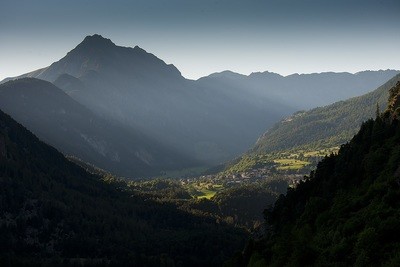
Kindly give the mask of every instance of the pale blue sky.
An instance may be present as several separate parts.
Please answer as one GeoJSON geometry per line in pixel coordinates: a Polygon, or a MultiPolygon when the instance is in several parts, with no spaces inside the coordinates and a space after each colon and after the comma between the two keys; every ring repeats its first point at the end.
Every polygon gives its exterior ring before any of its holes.
{"type": "Polygon", "coordinates": [[[355,72],[368,69],[400,69],[400,0],[379,1],[339,0],[334,1],[320,0],[263,0],[214,0],[191,1],[187,0],[116,0],[112,1],[100,0],[0,0],[0,80],[9,76],[13,76],[44,67],[61,58],[87,35],[97,33],[109,38],[118,45],[133,46],[137,45],[166,61],[175,65],[185,77],[195,79],[217,71],[230,70],[245,74],[258,71],[272,71],[285,75],[293,73],[305,73],[329,71],[344,71],[355,72]]]}

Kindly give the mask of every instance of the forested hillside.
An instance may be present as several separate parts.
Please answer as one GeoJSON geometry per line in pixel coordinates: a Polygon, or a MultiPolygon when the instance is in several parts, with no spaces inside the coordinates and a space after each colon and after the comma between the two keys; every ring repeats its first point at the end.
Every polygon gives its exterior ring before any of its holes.
{"type": "Polygon", "coordinates": [[[400,147],[399,97],[400,81],[390,91],[389,108],[374,120],[370,119],[364,123],[359,131],[349,143],[342,145],[338,154],[328,156],[319,163],[315,172],[311,172],[310,176],[295,189],[290,189],[286,196],[281,196],[272,209],[265,210],[266,230],[263,238],[249,243],[242,257],[236,258],[236,264],[246,266],[400,266],[400,234],[398,225],[400,224],[400,147]]]}
{"type": "Polygon", "coordinates": [[[281,150],[306,148],[315,149],[327,148],[339,145],[348,141],[356,134],[362,122],[375,116],[377,104],[382,111],[386,108],[389,91],[400,79],[400,75],[396,75],[386,83],[370,93],[326,106],[313,109],[309,111],[302,111],[298,112],[276,124],[259,138],[255,146],[251,151],[253,153],[262,153],[281,150]]]}
{"type": "Polygon", "coordinates": [[[223,168],[223,175],[248,171],[252,169],[256,169],[274,166],[273,172],[283,173],[291,173],[308,174],[324,156],[333,152],[337,152],[341,144],[348,142],[357,132],[362,122],[371,118],[375,117],[377,112],[386,108],[389,91],[400,79],[400,75],[396,75],[386,83],[370,93],[332,104],[325,107],[316,108],[308,111],[300,111],[285,119],[277,123],[260,137],[252,149],[249,150],[246,154],[232,162],[226,164],[223,168]]]}
{"type": "Polygon", "coordinates": [[[125,266],[133,263],[137,266],[219,266],[236,251],[242,247],[245,235],[243,231],[229,227],[223,223],[219,224],[215,223],[215,219],[203,216],[194,216],[178,209],[174,204],[156,202],[148,198],[143,198],[127,187],[124,182],[115,182],[110,178],[106,182],[99,176],[89,174],[73,163],[65,159],[63,155],[53,148],[43,143],[28,131],[5,114],[0,111],[0,266],[125,266]]]}

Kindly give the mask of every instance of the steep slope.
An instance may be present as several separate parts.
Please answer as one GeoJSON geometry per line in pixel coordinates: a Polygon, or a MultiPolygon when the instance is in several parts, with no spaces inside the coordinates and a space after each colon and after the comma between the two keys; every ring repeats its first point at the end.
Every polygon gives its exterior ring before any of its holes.
{"type": "Polygon", "coordinates": [[[311,173],[310,177],[295,189],[289,191],[286,196],[282,195],[273,208],[266,211],[267,230],[263,239],[249,244],[241,263],[246,266],[398,266],[400,262],[400,234],[398,226],[400,222],[400,134],[400,123],[395,114],[400,106],[399,103],[400,81],[390,92],[389,108],[383,115],[374,120],[370,119],[363,124],[360,130],[349,143],[342,145],[338,154],[328,156],[318,164],[316,171],[311,173]]]}
{"type": "Polygon", "coordinates": [[[138,196],[121,182],[102,182],[100,177],[88,174],[81,168],[66,160],[62,154],[45,144],[0,110],[0,266],[131,266],[132,264],[140,266],[218,266],[239,247],[243,240],[244,233],[222,225],[218,225],[206,217],[196,217],[179,210],[172,204],[161,204],[138,196]]]}
{"type": "Polygon", "coordinates": [[[397,75],[375,90],[365,95],[338,102],[328,106],[317,108],[303,112],[298,112],[276,124],[260,137],[250,153],[262,153],[289,149],[304,148],[318,149],[328,147],[337,146],[348,141],[357,131],[362,122],[370,118],[374,117],[377,109],[376,104],[378,104],[381,110],[385,109],[389,93],[389,89],[395,85],[400,79],[400,75],[397,75]]]}
{"type": "Polygon", "coordinates": [[[32,131],[43,140],[52,145],[66,154],[75,156],[107,170],[123,176],[134,177],[157,175],[162,171],[179,167],[187,166],[191,162],[183,156],[161,145],[156,141],[141,134],[136,131],[130,130],[114,122],[110,122],[101,118],[71,98],[61,90],[50,83],[45,81],[31,78],[25,78],[12,81],[0,85],[0,108],[12,116],[19,122],[32,131]]]}

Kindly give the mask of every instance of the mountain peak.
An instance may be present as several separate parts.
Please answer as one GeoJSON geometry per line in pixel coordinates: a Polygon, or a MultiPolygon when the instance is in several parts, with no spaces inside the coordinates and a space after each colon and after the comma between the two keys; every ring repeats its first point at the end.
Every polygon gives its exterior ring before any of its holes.
{"type": "Polygon", "coordinates": [[[269,77],[282,78],[283,76],[279,74],[273,72],[267,71],[263,71],[265,72],[253,72],[248,76],[251,77],[256,78],[269,77]]]}
{"type": "Polygon", "coordinates": [[[85,42],[105,42],[109,43],[114,44],[111,40],[102,36],[98,34],[92,34],[94,35],[90,35],[86,36],[84,40],[82,41],[85,42]]]}
{"type": "Polygon", "coordinates": [[[95,35],[90,35],[86,36],[82,42],[77,46],[80,47],[95,47],[99,48],[108,47],[112,47],[117,46],[109,39],[105,38],[102,36],[98,34],[93,34],[95,35]]]}
{"type": "Polygon", "coordinates": [[[202,78],[221,78],[230,78],[232,79],[237,78],[241,78],[245,77],[245,75],[234,72],[229,70],[227,70],[220,72],[216,72],[202,78]]]}

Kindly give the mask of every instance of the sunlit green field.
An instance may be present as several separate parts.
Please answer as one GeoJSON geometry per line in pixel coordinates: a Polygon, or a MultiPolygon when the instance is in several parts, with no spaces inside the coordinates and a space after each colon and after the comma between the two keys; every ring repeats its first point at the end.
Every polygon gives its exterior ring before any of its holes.
{"type": "Polygon", "coordinates": [[[209,199],[213,197],[216,193],[224,189],[223,185],[219,184],[215,184],[209,183],[199,182],[201,183],[193,183],[187,186],[188,190],[188,192],[193,196],[191,197],[202,199],[200,198],[205,198],[209,199]]]}
{"type": "Polygon", "coordinates": [[[198,198],[202,199],[201,198],[211,199],[217,192],[218,191],[214,191],[207,189],[201,189],[201,191],[200,192],[204,194],[196,197],[198,198]]]}
{"type": "Polygon", "coordinates": [[[292,159],[277,159],[273,161],[278,164],[277,170],[297,170],[302,168],[310,164],[309,162],[300,160],[292,159]]]}

